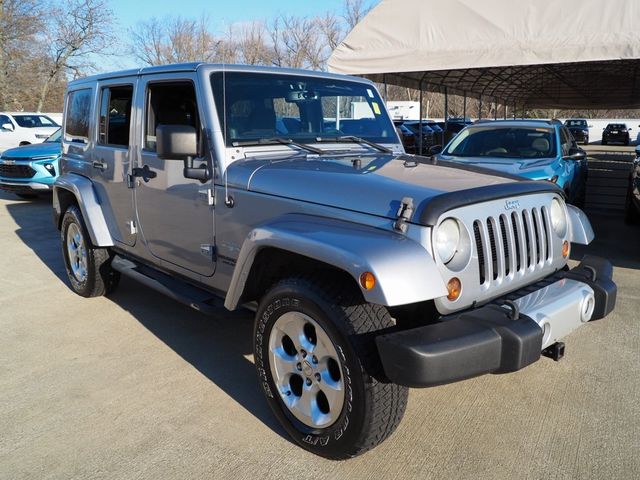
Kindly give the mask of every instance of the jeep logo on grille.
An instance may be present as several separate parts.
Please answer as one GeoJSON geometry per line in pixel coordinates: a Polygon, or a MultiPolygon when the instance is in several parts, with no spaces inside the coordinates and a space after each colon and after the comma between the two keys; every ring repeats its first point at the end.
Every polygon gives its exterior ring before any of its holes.
{"type": "Polygon", "coordinates": [[[514,210],[520,208],[519,200],[506,200],[505,203],[505,210],[514,210]]]}

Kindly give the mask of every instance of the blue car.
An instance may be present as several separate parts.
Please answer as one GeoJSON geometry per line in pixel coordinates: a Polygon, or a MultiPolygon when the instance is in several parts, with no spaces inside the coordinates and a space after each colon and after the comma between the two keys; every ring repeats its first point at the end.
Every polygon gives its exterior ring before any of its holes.
{"type": "Polygon", "coordinates": [[[60,128],[42,143],[23,146],[6,150],[0,155],[0,190],[12,192],[22,198],[34,198],[40,194],[50,192],[59,173],[59,161],[61,154],[61,130],[60,128]]]}
{"type": "Polygon", "coordinates": [[[568,201],[578,206],[583,206],[586,188],[587,172],[587,162],[586,153],[578,146],[568,129],[558,121],[528,120],[519,121],[507,120],[485,121],[468,126],[459,132],[442,151],[432,150],[431,154],[438,154],[439,159],[478,167],[482,167],[534,180],[542,180],[554,182],[565,191],[568,201]]]}

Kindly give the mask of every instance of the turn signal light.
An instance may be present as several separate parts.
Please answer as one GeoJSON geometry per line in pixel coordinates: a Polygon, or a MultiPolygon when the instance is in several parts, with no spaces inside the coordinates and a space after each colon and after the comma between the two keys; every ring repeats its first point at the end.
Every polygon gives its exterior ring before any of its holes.
{"type": "Polygon", "coordinates": [[[376,283],[376,280],[374,275],[370,272],[365,272],[360,275],[360,283],[362,287],[366,290],[370,290],[374,288],[376,283]]]}
{"type": "Polygon", "coordinates": [[[562,254],[564,258],[568,258],[570,253],[570,243],[566,240],[565,240],[562,245],[562,254]]]}
{"type": "Polygon", "coordinates": [[[457,277],[453,277],[448,281],[447,286],[448,293],[447,298],[450,301],[454,301],[458,299],[461,293],[462,288],[461,281],[457,277]]]}

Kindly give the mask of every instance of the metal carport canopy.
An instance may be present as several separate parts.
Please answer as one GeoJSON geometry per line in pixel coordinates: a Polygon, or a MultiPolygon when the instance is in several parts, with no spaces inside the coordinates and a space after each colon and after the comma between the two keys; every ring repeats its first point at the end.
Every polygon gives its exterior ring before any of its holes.
{"type": "Polygon", "coordinates": [[[497,99],[505,103],[534,108],[640,108],[640,0],[383,0],[363,18],[333,52],[328,63],[329,71],[363,76],[375,81],[423,90],[497,99]]]}

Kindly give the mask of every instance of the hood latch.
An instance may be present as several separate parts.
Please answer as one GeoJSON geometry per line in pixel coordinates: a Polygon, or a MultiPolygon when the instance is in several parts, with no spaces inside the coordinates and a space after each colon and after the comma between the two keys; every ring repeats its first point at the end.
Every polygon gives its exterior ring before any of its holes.
{"type": "Polygon", "coordinates": [[[393,228],[405,234],[408,228],[407,222],[409,222],[413,213],[414,209],[413,200],[411,197],[404,197],[401,202],[400,206],[397,213],[398,219],[393,223],[393,228]]]}

